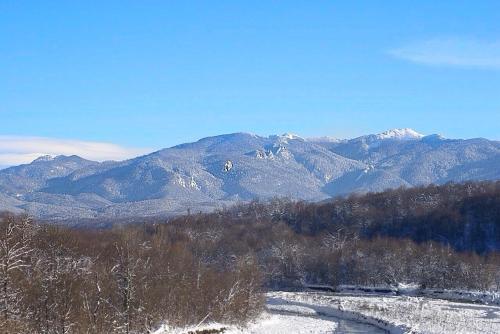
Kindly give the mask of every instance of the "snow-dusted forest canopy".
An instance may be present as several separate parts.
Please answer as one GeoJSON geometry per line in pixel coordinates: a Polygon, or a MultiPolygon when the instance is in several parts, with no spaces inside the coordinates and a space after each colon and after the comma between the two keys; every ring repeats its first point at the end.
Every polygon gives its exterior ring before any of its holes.
{"type": "Polygon", "coordinates": [[[299,289],[307,285],[328,285],[395,286],[403,283],[428,288],[500,291],[500,182],[480,182],[395,190],[337,199],[320,203],[309,203],[277,199],[267,202],[255,202],[208,214],[193,214],[149,221],[137,219],[131,224],[120,223],[105,229],[86,227],[74,228],[38,223],[27,217],[3,214],[0,225],[0,325],[3,333],[127,333],[152,331],[164,323],[183,326],[208,321],[243,324],[259,315],[264,305],[262,291],[278,289],[299,289]]]}

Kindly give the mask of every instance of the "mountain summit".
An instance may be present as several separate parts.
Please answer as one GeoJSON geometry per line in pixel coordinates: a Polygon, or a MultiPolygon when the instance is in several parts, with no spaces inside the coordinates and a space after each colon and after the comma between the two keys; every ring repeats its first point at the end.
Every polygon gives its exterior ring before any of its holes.
{"type": "Polygon", "coordinates": [[[21,211],[46,219],[87,218],[163,215],[183,213],[188,209],[205,211],[243,201],[281,197],[314,201],[355,192],[379,191],[402,186],[408,187],[433,183],[439,184],[452,181],[500,179],[500,142],[483,139],[445,139],[438,135],[425,136],[411,129],[395,129],[378,134],[369,135],[347,140],[333,140],[329,138],[304,139],[292,134],[264,137],[246,133],[237,133],[204,138],[196,142],[179,145],[125,161],[100,163],[72,156],[42,157],[29,164],[12,167],[0,171],[0,210],[21,211]]]}
{"type": "Polygon", "coordinates": [[[376,135],[379,139],[403,139],[401,140],[407,139],[405,140],[412,139],[420,139],[425,136],[424,135],[419,133],[414,130],[410,128],[403,128],[399,129],[392,129],[376,135]]]}

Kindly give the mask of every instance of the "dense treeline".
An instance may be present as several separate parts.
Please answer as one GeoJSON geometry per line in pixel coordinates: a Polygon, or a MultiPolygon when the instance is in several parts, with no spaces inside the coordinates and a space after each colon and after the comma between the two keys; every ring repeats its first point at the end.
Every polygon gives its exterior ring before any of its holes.
{"type": "Polygon", "coordinates": [[[377,194],[336,199],[325,203],[304,203],[277,199],[266,203],[256,202],[209,214],[192,214],[150,222],[115,226],[109,229],[77,229],[35,224],[25,217],[5,215],[0,219],[0,323],[4,333],[145,333],[164,322],[175,325],[194,324],[208,320],[243,323],[258,314],[262,307],[261,289],[301,288],[306,284],[324,284],[395,285],[399,283],[416,283],[423,287],[483,290],[500,290],[499,213],[500,182],[494,183],[473,183],[392,190],[377,194]]]}
{"type": "Polygon", "coordinates": [[[484,254],[455,250],[449,244],[434,241],[416,242],[408,238],[397,238],[378,235],[372,236],[362,234],[363,230],[346,224],[337,224],[324,220],[322,228],[315,231],[297,228],[297,224],[309,210],[328,206],[332,203],[318,205],[276,200],[271,203],[265,204],[257,202],[227,211],[206,215],[202,214],[179,217],[162,226],[164,230],[179,229],[188,230],[201,236],[198,245],[210,254],[210,258],[216,263],[223,263],[230,257],[253,253],[262,271],[266,287],[278,289],[303,286],[307,284],[323,284],[334,285],[347,284],[370,285],[396,285],[400,283],[415,283],[423,287],[434,288],[485,290],[500,290],[500,253],[495,251],[484,254]],[[293,224],[289,217],[294,217],[293,224]]]}
{"type": "Polygon", "coordinates": [[[244,322],[259,313],[263,300],[260,294],[261,280],[254,258],[242,253],[223,267],[212,265],[196,245],[195,236],[183,231],[155,231],[148,227],[130,227],[122,229],[87,231],[33,224],[29,218],[3,215],[0,226],[0,333],[146,333],[165,322],[174,325],[195,324],[207,319],[231,323],[244,322]]]}
{"type": "Polygon", "coordinates": [[[275,200],[270,203],[255,202],[249,205],[243,205],[221,213],[234,219],[265,219],[284,222],[299,234],[316,235],[325,231],[335,232],[340,229],[354,233],[362,238],[371,239],[378,236],[400,238],[408,238],[417,242],[433,241],[450,246],[459,251],[474,251],[480,253],[500,250],[500,181],[494,182],[471,182],[460,184],[433,185],[424,187],[402,188],[363,195],[355,195],[345,198],[338,198],[324,203],[310,203],[275,200]]]}

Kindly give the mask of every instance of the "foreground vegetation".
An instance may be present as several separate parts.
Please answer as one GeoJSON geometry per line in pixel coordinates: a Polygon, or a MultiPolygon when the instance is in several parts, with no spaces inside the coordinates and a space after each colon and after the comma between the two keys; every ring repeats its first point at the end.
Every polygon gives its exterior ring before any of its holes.
{"type": "Polygon", "coordinates": [[[4,216],[0,228],[1,289],[0,294],[0,333],[144,333],[150,331],[166,320],[175,326],[196,323],[209,319],[227,323],[241,323],[259,313],[263,301],[259,293],[261,282],[255,259],[249,256],[236,257],[224,266],[215,266],[205,260],[205,255],[192,246],[197,240],[186,232],[167,231],[149,226],[97,231],[84,231],[44,225],[35,225],[26,217],[4,216]]]}
{"type": "Polygon", "coordinates": [[[258,314],[263,307],[262,289],[300,288],[305,284],[325,284],[394,285],[400,283],[411,283],[430,288],[485,290],[500,290],[500,182],[392,190],[383,193],[349,197],[318,204],[276,200],[264,203],[256,202],[209,214],[193,214],[153,222],[128,225],[119,224],[109,229],[76,229],[33,223],[29,218],[4,214],[0,221],[0,292],[1,332],[12,333],[128,333],[147,332],[166,322],[171,325],[195,324],[209,320],[224,323],[244,323],[258,314]]]}

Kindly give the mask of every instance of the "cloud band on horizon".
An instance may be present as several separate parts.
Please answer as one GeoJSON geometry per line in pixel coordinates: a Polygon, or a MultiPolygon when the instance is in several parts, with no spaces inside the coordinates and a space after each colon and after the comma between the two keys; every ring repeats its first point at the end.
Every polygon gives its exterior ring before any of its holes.
{"type": "Polygon", "coordinates": [[[23,136],[0,135],[0,168],[19,164],[28,163],[43,155],[77,155],[90,160],[100,161],[111,160],[123,160],[147,153],[152,149],[144,148],[131,148],[105,142],[84,141],[78,140],[51,138],[45,137],[23,136]]]}
{"type": "Polygon", "coordinates": [[[500,70],[500,41],[484,41],[472,39],[450,38],[436,38],[413,43],[387,51],[391,56],[416,63],[428,65],[470,68],[493,69],[500,70]]]}

